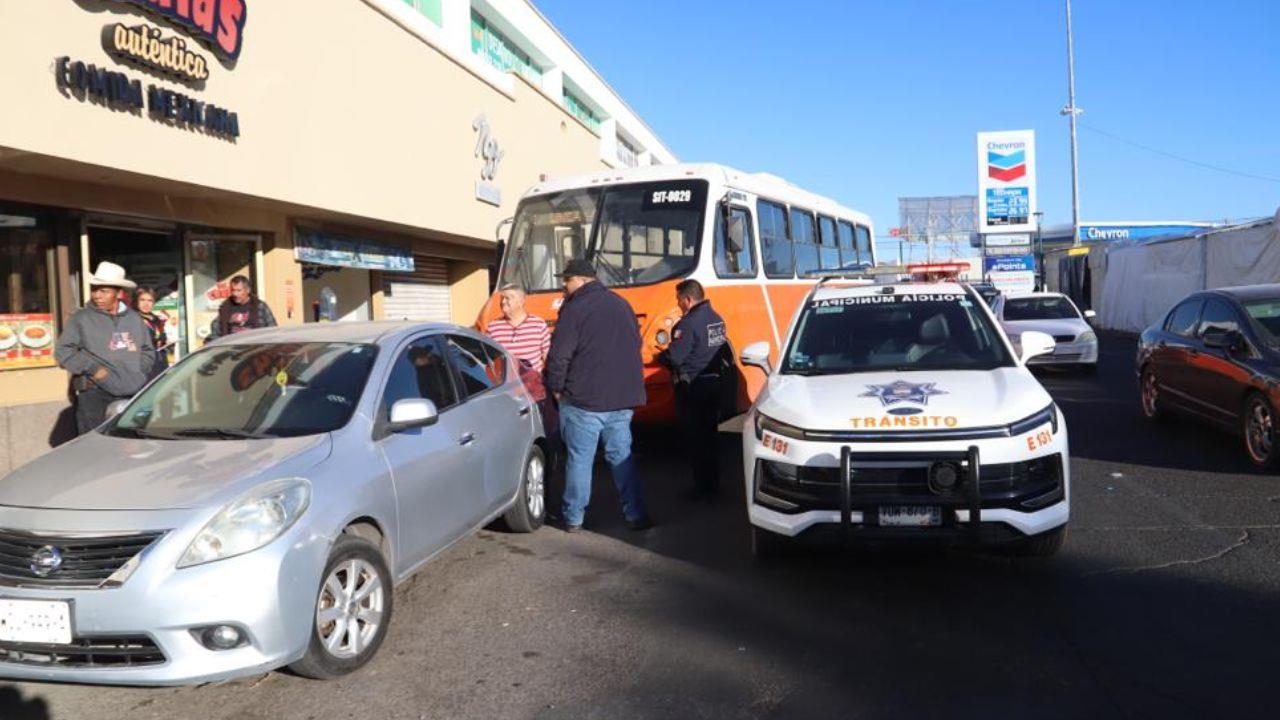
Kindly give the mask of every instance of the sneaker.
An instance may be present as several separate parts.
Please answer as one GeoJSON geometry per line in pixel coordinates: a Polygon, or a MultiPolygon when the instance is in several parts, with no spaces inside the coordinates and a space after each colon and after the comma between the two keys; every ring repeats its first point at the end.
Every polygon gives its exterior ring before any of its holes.
{"type": "Polygon", "coordinates": [[[628,528],[634,531],[642,531],[653,527],[654,523],[649,516],[646,514],[633,519],[626,519],[625,524],[628,528]]]}
{"type": "Polygon", "coordinates": [[[569,533],[579,533],[582,529],[582,524],[570,524],[566,522],[562,522],[561,526],[564,532],[569,533]]]}

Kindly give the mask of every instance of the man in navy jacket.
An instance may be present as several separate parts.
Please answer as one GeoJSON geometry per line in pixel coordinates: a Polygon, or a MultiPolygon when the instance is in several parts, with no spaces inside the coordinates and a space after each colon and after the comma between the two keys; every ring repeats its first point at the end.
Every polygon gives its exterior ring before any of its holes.
{"type": "Polygon", "coordinates": [[[586,260],[570,260],[561,276],[566,296],[557,319],[546,366],[546,386],[560,403],[562,437],[568,451],[562,516],[567,532],[580,530],[591,493],[593,461],[598,445],[603,441],[606,459],[618,490],[627,525],[638,531],[652,526],[643,502],[641,484],[631,452],[631,422],[634,408],[645,404],[640,336],[636,315],[627,301],[598,283],[594,267],[586,260]]]}

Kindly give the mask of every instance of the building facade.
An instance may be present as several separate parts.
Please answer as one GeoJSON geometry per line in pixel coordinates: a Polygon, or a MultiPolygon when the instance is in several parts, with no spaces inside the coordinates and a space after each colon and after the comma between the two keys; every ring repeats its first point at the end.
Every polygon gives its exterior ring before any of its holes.
{"type": "Polygon", "coordinates": [[[53,363],[52,348],[65,319],[87,301],[86,273],[104,259],[122,264],[137,283],[156,289],[175,361],[200,346],[234,275],[248,276],[281,323],[400,318],[471,322],[487,296],[496,235],[524,190],[542,178],[633,164],[674,162],[668,149],[526,0],[44,0],[0,6],[0,89],[7,102],[0,119],[0,452],[0,473],[18,465],[68,437],[68,376],[53,363]]]}

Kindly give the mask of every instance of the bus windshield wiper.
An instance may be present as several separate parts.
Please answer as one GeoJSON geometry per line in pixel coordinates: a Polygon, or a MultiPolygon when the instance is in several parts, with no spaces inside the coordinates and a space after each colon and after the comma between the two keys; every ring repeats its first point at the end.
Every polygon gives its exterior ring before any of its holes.
{"type": "Polygon", "coordinates": [[[261,439],[275,437],[275,435],[263,433],[256,433],[246,430],[231,428],[201,427],[185,428],[173,431],[173,435],[179,437],[210,437],[228,439],[261,439]]]}

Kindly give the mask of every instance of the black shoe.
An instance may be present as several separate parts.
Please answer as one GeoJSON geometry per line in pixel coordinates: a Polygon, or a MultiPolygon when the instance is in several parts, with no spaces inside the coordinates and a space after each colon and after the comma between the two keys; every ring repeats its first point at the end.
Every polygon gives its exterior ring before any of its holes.
{"type": "Polygon", "coordinates": [[[654,523],[649,516],[646,514],[633,519],[626,519],[625,524],[628,528],[634,531],[642,531],[653,527],[654,523]]]}
{"type": "Polygon", "coordinates": [[[582,524],[570,524],[566,522],[562,522],[561,527],[565,533],[579,533],[582,529],[582,524]]]}

